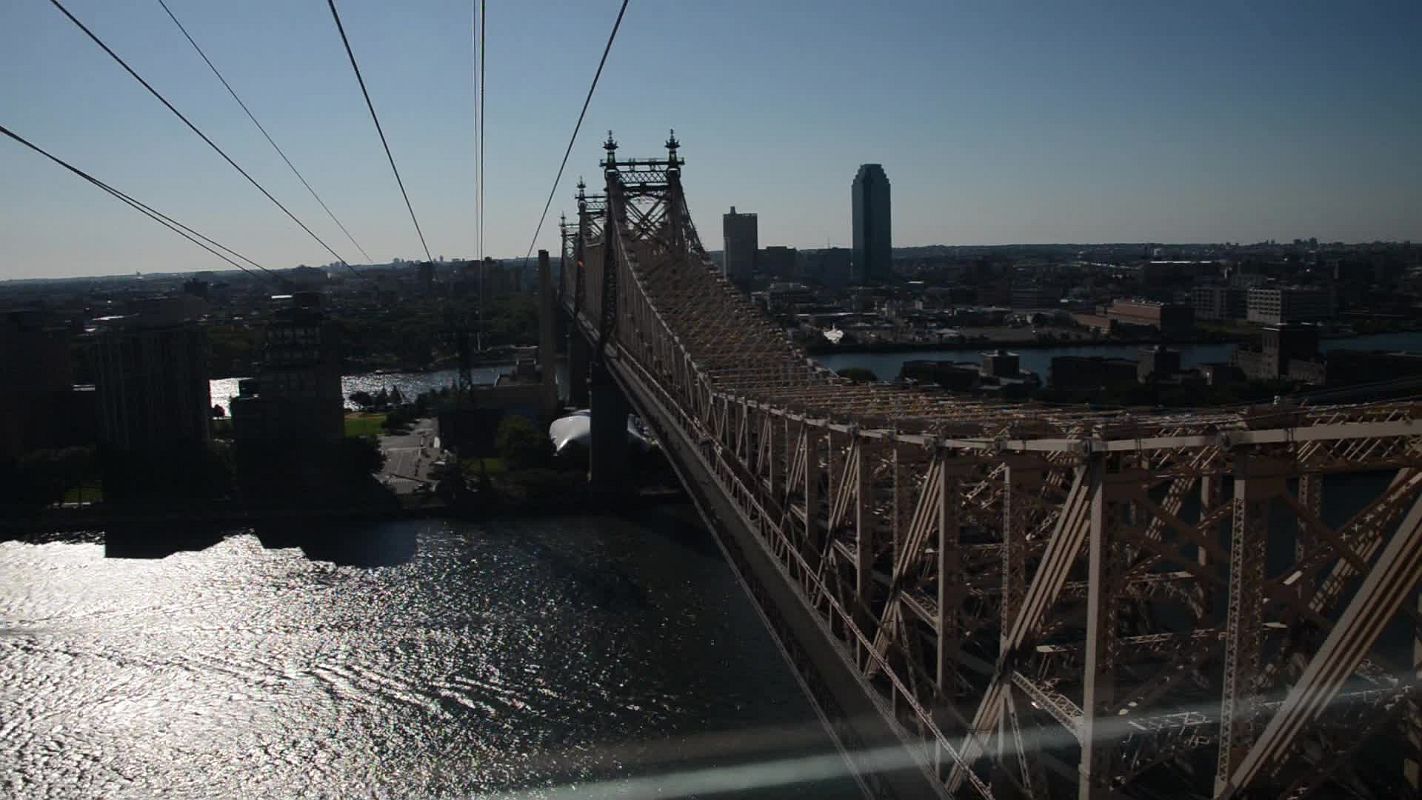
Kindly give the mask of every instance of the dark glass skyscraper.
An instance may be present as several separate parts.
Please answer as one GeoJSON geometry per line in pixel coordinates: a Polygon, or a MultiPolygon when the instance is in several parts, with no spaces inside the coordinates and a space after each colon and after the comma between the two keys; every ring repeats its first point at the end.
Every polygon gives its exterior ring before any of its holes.
{"type": "Polygon", "coordinates": [[[852,257],[853,279],[856,283],[869,284],[885,280],[891,275],[891,229],[890,184],[881,164],[862,164],[859,169],[852,186],[852,206],[853,252],[852,257]]]}

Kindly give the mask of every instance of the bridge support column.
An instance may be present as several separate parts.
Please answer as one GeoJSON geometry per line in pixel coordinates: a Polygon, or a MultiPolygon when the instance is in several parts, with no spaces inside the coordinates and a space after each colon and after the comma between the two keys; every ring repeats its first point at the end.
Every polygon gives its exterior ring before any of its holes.
{"type": "Polygon", "coordinates": [[[1121,613],[1119,594],[1121,578],[1119,532],[1130,516],[1130,501],[1120,496],[1119,487],[1106,473],[1106,465],[1099,458],[1088,466],[1088,478],[1091,482],[1090,531],[1087,543],[1088,561],[1087,611],[1082,712],[1080,723],[1081,750],[1078,779],[1078,800],[1102,800],[1113,796],[1109,781],[1120,736],[1112,732],[1111,706],[1114,699],[1118,649],[1116,641],[1121,613]]]}
{"type": "MultiPolygon", "coordinates": [[[[1413,749],[1414,754],[1405,757],[1403,766],[1406,784],[1416,796],[1422,796],[1422,763],[1415,754],[1422,749],[1422,704],[1410,698],[1407,702],[1407,708],[1403,718],[1405,732],[1413,749]]],[[[1413,672],[1422,680],[1422,634],[1414,633],[1413,656],[1413,672]]],[[[1422,592],[1418,592],[1416,598],[1416,608],[1422,614],[1422,592]]]]}
{"type": "Polygon", "coordinates": [[[631,409],[628,401],[604,364],[600,362],[592,365],[589,386],[591,417],[589,463],[589,488],[595,497],[612,498],[625,493],[628,486],[628,448],[627,420],[631,409]]]}
{"type": "Polygon", "coordinates": [[[553,285],[548,250],[538,250],[539,299],[538,303],[540,380],[545,385],[550,386],[556,383],[557,348],[556,338],[555,296],[553,285]]]}
{"type": "Polygon", "coordinates": [[[1258,733],[1259,680],[1263,665],[1262,586],[1264,582],[1270,503],[1284,491],[1283,466],[1280,462],[1246,452],[1235,454],[1235,471],[1224,657],[1223,688],[1220,711],[1219,751],[1215,789],[1216,796],[1226,792],[1239,762],[1251,748],[1258,733]]]}
{"type": "Polygon", "coordinates": [[[576,409],[589,408],[589,383],[590,345],[574,323],[569,325],[568,344],[568,384],[567,403],[576,409]]]}
{"type": "MultiPolygon", "coordinates": [[[[1422,702],[1415,698],[1409,698],[1403,717],[1402,729],[1411,747],[1411,752],[1404,756],[1403,769],[1405,784],[1411,791],[1413,796],[1422,797],[1422,756],[1417,755],[1422,752],[1422,702]]],[[[1422,629],[1414,624],[1412,659],[1412,670],[1418,681],[1422,683],[1422,629]]],[[[1415,593],[1415,607],[1418,614],[1422,616],[1422,586],[1415,593]]],[[[1409,474],[1407,470],[1400,470],[1393,480],[1393,486],[1405,479],[1409,474]]]]}

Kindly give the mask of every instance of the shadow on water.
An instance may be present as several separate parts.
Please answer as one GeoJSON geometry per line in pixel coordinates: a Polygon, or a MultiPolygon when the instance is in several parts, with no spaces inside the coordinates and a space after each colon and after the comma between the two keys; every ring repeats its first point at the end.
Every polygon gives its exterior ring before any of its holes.
{"type": "Polygon", "coordinates": [[[548,572],[552,579],[551,585],[561,588],[562,596],[573,609],[594,609],[616,613],[633,613],[650,609],[654,605],[646,588],[637,577],[619,565],[607,563],[593,563],[574,553],[566,553],[535,538],[526,535],[515,525],[506,528],[492,527],[483,532],[485,536],[502,538],[511,548],[520,551],[548,572]]]}
{"type": "Polygon", "coordinates": [[[613,612],[638,612],[650,609],[653,605],[646,589],[640,582],[620,568],[611,567],[598,570],[572,569],[565,572],[569,580],[567,587],[567,596],[575,609],[598,609],[613,612]]]}
{"type": "Polygon", "coordinates": [[[723,553],[694,507],[687,503],[653,505],[630,512],[628,517],[654,535],[704,557],[720,560],[724,558],[723,553]]]}
{"type": "Polygon", "coordinates": [[[555,577],[555,581],[563,587],[564,595],[574,609],[598,609],[611,612],[637,612],[652,608],[652,603],[645,587],[624,569],[614,565],[590,566],[571,556],[564,554],[537,541],[527,540],[516,542],[517,546],[535,558],[555,577]]]}
{"type": "Polygon", "coordinates": [[[174,530],[170,524],[136,524],[110,527],[104,534],[104,553],[106,558],[139,559],[161,559],[178,552],[203,550],[221,541],[225,533],[220,526],[198,525],[184,525],[181,530],[174,530]]]}
{"type": "MultiPolygon", "coordinates": [[[[363,568],[395,566],[409,562],[414,557],[417,547],[417,532],[414,526],[375,522],[348,521],[315,523],[307,521],[259,523],[253,531],[263,546],[268,549],[300,548],[307,559],[363,568]]],[[[188,524],[176,531],[167,524],[114,526],[108,529],[103,536],[105,558],[162,559],[179,552],[203,550],[221,542],[226,535],[234,532],[230,526],[188,524]]]]}
{"type": "Polygon", "coordinates": [[[336,521],[315,523],[307,521],[260,523],[253,530],[265,549],[299,547],[308,560],[329,562],[337,565],[365,568],[397,566],[411,561],[417,552],[417,531],[416,526],[384,522],[336,521]]]}
{"type": "MultiPolygon", "coordinates": [[[[515,535],[509,537],[509,544],[529,555],[553,575],[571,608],[592,609],[613,613],[638,613],[652,608],[656,605],[642,578],[634,570],[617,564],[605,563],[591,564],[573,551],[567,552],[531,537],[515,535]]],[[[723,554],[693,508],[685,504],[659,504],[627,510],[619,515],[645,533],[663,540],[703,558],[723,560],[723,554]]]]}

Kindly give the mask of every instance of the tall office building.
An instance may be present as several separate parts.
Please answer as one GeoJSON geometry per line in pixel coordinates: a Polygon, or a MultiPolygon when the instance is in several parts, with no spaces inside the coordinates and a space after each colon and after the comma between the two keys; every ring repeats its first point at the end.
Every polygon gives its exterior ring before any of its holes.
{"type": "Polygon", "coordinates": [[[143,452],[208,441],[210,406],[208,374],[208,345],[205,331],[192,321],[180,298],[152,304],[136,315],[101,319],[92,339],[91,354],[100,413],[99,430],[100,442],[118,451],[143,452]]]}
{"type": "Polygon", "coordinates": [[[775,280],[792,280],[799,277],[799,254],[797,248],[781,246],[771,246],[757,251],[756,262],[757,271],[775,280]]]}
{"type": "Polygon", "coordinates": [[[240,396],[231,403],[235,434],[239,443],[258,442],[290,444],[312,442],[338,443],[344,434],[344,400],[341,383],[341,351],[336,330],[321,308],[321,294],[311,292],[273,297],[275,307],[271,321],[266,325],[262,364],[256,377],[239,383],[240,396]]]}
{"type": "Polygon", "coordinates": [[[74,391],[69,330],[40,310],[0,311],[0,461],[32,450],[82,444],[92,435],[93,393],[74,391]]]}
{"type": "Polygon", "coordinates": [[[880,164],[862,164],[852,184],[853,278],[856,283],[871,284],[886,280],[890,277],[892,259],[890,189],[888,178],[880,164]]]}
{"type": "Polygon", "coordinates": [[[1331,319],[1334,313],[1334,299],[1331,289],[1318,287],[1262,287],[1249,289],[1246,298],[1246,313],[1248,322],[1275,325],[1331,319]]]}
{"type": "Polygon", "coordinates": [[[724,252],[723,273],[728,280],[743,291],[749,290],[755,266],[756,253],[758,248],[758,224],[757,215],[753,213],[737,213],[733,205],[729,212],[723,216],[724,252]]]}

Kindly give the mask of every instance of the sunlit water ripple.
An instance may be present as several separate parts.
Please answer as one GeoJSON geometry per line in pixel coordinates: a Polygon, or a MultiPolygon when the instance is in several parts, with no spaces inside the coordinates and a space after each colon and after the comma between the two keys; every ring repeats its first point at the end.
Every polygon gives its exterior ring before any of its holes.
{"type": "MultiPolygon", "coordinates": [[[[674,772],[829,752],[832,747],[776,649],[710,540],[682,509],[654,511],[638,519],[567,518],[474,524],[431,521],[388,523],[297,547],[247,532],[197,552],[178,552],[161,559],[105,558],[105,545],[0,543],[0,795],[22,797],[287,796],[478,796],[640,775],[666,776],[665,796],[676,796],[674,772]]],[[[766,790],[754,796],[855,796],[848,780],[766,790]]]]}

